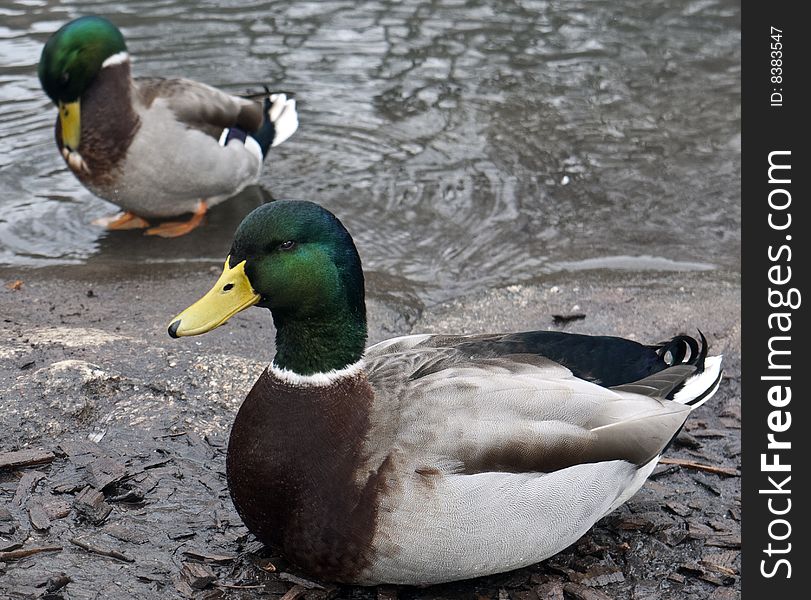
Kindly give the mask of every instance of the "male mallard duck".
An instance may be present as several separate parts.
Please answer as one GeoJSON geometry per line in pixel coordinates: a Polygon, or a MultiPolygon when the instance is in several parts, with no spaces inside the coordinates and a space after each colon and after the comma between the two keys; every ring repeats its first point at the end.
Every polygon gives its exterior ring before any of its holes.
{"type": "Polygon", "coordinates": [[[92,192],[127,211],[119,217],[101,220],[112,230],[149,227],[145,219],[170,217],[192,212],[190,221],[169,223],[149,229],[145,233],[168,237],[183,235],[200,224],[207,208],[232,196],[258,179],[267,150],[292,136],[298,125],[294,100],[277,93],[261,101],[232,95],[193,80],[131,77],[129,55],[121,32],[109,20],[90,15],[68,22],[50,37],[42,52],[38,72],[43,89],[59,109],[56,125],[56,142],[70,170],[92,192]]]}
{"type": "Polygon", "coordinates": [[[229,440],[226,469],[231,498],[246,525],[262,542],[279,548],[302,569],[325,580],[361,584],[430,584],[491,574],[537,563],[570,545],[640,488],[692,410],[712,396],[721,381],[720,356],[707,358],[707,342],[681,335],[658,347],[623,339],[539,331],[486,336],[412,335],[381,342],[363,351],[367,334],[362,266],[351,236],[335,216],[312,202],[279,201],[255,208],[240,224],[222,275],[211,290],[172,321],[168,331],[172,337],[204,334],[251,305],[269,308],[276,327],[276,355],[240,407],[229,440]]]}

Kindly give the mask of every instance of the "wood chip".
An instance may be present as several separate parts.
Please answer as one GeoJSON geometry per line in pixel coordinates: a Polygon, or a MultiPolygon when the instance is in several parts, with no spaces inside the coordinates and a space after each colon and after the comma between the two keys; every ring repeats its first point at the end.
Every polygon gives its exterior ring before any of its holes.
{"type": "Polygon", "coordinates": [[[103,532],[122,541],[137,544],[143,544],[150,540],[149,534],[141,529],[120,523],[112,523],[104,526],[103,532]]]}
{"type": "Polygon", "coordinates": [[[723,548],[739,549],[741,546],[741,536],[736,534],[728,534],[724,535],[711,535],[706,537],[705,544],[708,546],[723,548]]]}
{"type": "Polygon", "coordinates": [[[535,588],[535,592],[539,599],[540,600],[564,600],[563,585],[560,581],[554,581],[541,584],[535,588]]]}
{"type": "Polygon", "coordinates": [[[33,501],[28,503],[28,509],[29,519],[33,528],[39,531],[44,531],[50,528],[51,521],[41,503],[36,501],[33,501]]]}
{"type": "Polygon", "coordinates": [[[172,579],[175,589],[179,593],[181,597],[190,599],[194,597],[196,591],[189,585],[187,581],[178,575],[175,575],[172,579]]]}
{"type": "Polygon", "coordinates": [[[112,558],[126,562],[134,562],[133,558],[127,556],[120,552],[100,546],[83,539],[77,538],[68,539],[71,543],[92,553],[112,558]]]}
{"type": "Polygon", "coordinates": [[[696,577],[711,584],[719,586],[729,585],[735,581],[735,576],[721,573],[716,569],[709,569],[703,564],[693,563],[691,564],[683,564],[679,566],[679,571],[683,572],[693,577],[696,577]],[[719,573],[721,576],[717,576],[719,573]]]}
{"type": "Polygon", "coordinates": [[[678,527],[674,527],[658,534],[656,537],[671,547],[677,546],[690,536],[689,532],[686,528],[678,527]]]}
{"type": "Polygon", "coordinates": [[[713,518],[706,523],[718,533],[725,534],[734,533],[731,531],[731,527],[736,527],[736,524],[724,519],[717,518],[713,518]]]}
{"type": "Polygon", "coordinates": [[[196,590],[202,590],[215,581],[217,577],[211,568],[204,564],[198,563],[184,562],[181,569],[181,577],[188,583],[190,587],[196,590]]]}
{"type": "Polygon", "coordinates": [[[601,587],[609,584],[622,582],[625,580],[624,575],[619,567],[599,564],[591,567],[584,573],[573,574],[575,582],[591,587],[601,587]]]}
{"type": "Polygon", "coordinates": [[[733,569],[734,569],[737,574],[738,571],[735,565],[740,556],[740,552],[732,550],[728,551],[720,551],[718,552],[710,551],[704,554],[702,561],[706,561],[713,564],[720,565],[733,569]]]}
{"type": "Polygon", "coordinates": [[[85,440],[77,441],[65,441],[60,443],[58,448],[64,456],[67,456],[71,464],[77,468],[85,467],[97,458],[105,455],[105,453],[97,443],[85,440]]]}
{"type": "Polygon", "coordinates": [[[0,551],[0,562],[3,562],[12,560],[16,560],[44,552],[58,552],[62,550],[62,546],[45,546],[39,547],[6,551],[0,551]]]}
{"type": "Polygon", "coordinates": [[[104,501],[104,497],[102,493],[87,485],[76,497],[74,501],[74,507],[80,515],[90,522],[96,525],[102,524],[107,518],[112,510],[112,507],[104,501]]]}
{"type": "Polygon", "coordinates": [[[677,437],[675,441],[676,445],[696,450],[697,450],[701,447],[701,443],[696,437],[684,430],[682,430],[677,437]]]}
{"type": "Polygon", "coordinates": [[[724,438],[728,436],[728,434],[726,431],[717,429],[705,429],[703,430],[696,430],[691,434],[697,438],[724,438]]]}
{"type": "Polygon", "coordinates": [[[71,509],[71,505],[67,502],[63,500],[51,500],[43,503],[43,508],[48,517],[52,521],[67,517],[70,513],[71,509]]]}
{"type": "Polygon", "coordinates": [[[716,588],[713,592],[709,597],[709,600],[740,600],[740,591],[730,588],[723,587],[721,588],[716,588]]]}
{"type": "Polygon", "coordinates": [[[660,464],[657,465],[654,470],[649,477],[649,479],[654,479],[679,471],[681,467],[678,465],[662,465],[660,459],[660,464]]]}
{"type": "Polygon", "coordinates": [[[632,531],[643,531],[647,533],[654,533],[668,530],[676,525],[676,521],[669,515],[663,512],[657,512],[650,511],[642,513],[619,515],[613,516],[609,522],[614,527],[618,529],[632,531]]]}
{"type": "Polygon", "coordinates": [[[660,600],[662,596],[660,591],[658,589],[658,584],[653,582],[641,582],[634,585],[631,600],[660,600]]]}
{"type": "Polygon", "coordinates": [[[85,482],[74,478],[72,481],[62,481],[58,483],[52,483],[52,492],[55,494],[74,494],[82,490],[86,486],[85,482]]]}
{"type": "Polygon", "coordinates": [[[236,555],[229,555],[209,553],[195,550],[185,550],[183,554],[191,558],[207,562],[218,564],[225,564],[232,562],[236,559],[236,555]]]}
{"type": "Polygon", "coordinates": [[[107,456],[101,456],[90,463],[87,467],[88,481],[92,486],[98,490],[103,490],[110,485],[120,481],[125,478],[127,474],[125,466],[119,462],[107,456]]]}
{"type": "Polygon", "coordinates": [[[725,566],[702,560],[700,564],[710,570],[722,575],[734,577],[738,574],[734,569],[725,566]]]}
{"type": "Polygon", "coordinates": [[[612,600],[612,598],[601,591],[586,587],[577,583],[569,582],[564,585],[563,588],[564,592],[571,595],[577,600],[612,600]]]}
{"type": "Polygon", "coordinates": [[[682,584],[686,581],[686,577],[680,574],[675,572],[672,572],[668,574],[667,579],[674,582],[682,584]]]}
{"type": "Polygon", "coordinates": [[[60,574],[49,577],[45,583],[46,593],[51,594],[61,589],[73,581],[73,580],[64,573],[58,573],[60,574]]]}
{"type": "Polygon", "coordinates": [[[669,510],[675,514],[682,517],[687,517],[692,513],[692,509],[685,505],[678,502],[665,502],[665,508],[669,510]]]}
{"type": "Polygon", "coordinates": [[[56,458],[53,452],[41,450],[19,450],[19,451],[0,453],[0,469],[15,469],[38,465],[47,464],[53,461],[56,458]]]}
{"type": "Polygon", "coordinates": [[[16,490],[11,502],[12,506],[18,507],[20,508],[27,504],[30,495],[36,487],[39,481],[45,477],[45,474],[35,470],[24,473],[20,479],[16,490]]]}
{"type": "Polygon", "coordinates": [[[285,595],[278,600],[296,600],[296,598],[300,598],[307,593],[307,588],[297,583],[297,584],[290,588],[285,595]]]}
{"type": "Polygon", "coordinates": [[[662,458],[659,462],[666,465],[676,465],[716,474],[734,477],[740,477],[740,472],[738,469],[726,467],[721,467],[699,463],[685,459],[673,458],[662,458]]]}
{"type": "Polygon", "coordinates": [[[249,585],[241,584],[232,584],[216,582],[213,585],[219,588],[231,589],[242,590],[252,590],[265,589],[266,585],[248,584],[249,585]]]}
{"type": "Polygon", "coordinates": [[[18,549],[23,547],[23,543],[18,541],[0,541],[0,551],[9,551],[18,549]]]}
{"type": "Polygon", "coordinates": [[[694,522],[688,522],[688,534],[691,539],[706,539],[710,535],[714,533],[712,529],[702,523],[694,522]]]}
{"type": "Polygon", "coordinates": [[[168,531],[166,534],[169,539],[175,541],[180,541],[189,539],[195,536],[197,532],[196,530],[187,525],[183,525],[185,526],[179,528],[168,531]]]}
{"type": "Polygon", "coordinates": [[[302,586],[306,589],[325,589],[322,585],[313,581],[308,580],[289,573],[283,572],[279,574],[279,579],[302,586]]]}
{"type": "Polygon", "coordinates": [[[133,487],[120,494],[114,496],[110,496],[108,500],[111,502],[120,502],[133,504],[137,504],[143,502],[145,497],[144,491],[139,487],[133,487]]]}

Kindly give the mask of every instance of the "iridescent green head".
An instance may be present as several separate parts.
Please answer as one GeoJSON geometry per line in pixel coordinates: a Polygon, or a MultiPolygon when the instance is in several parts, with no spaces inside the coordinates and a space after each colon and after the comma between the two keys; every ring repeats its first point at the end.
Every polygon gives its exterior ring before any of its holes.
{"type": "Polygon", "coordinates": [[[64,25],[49,38],[43,49],[38,68],[38,74],[43,89],[56,105],[67,104],[77,101],[99,73],[105,60],[114,55],[127,50],[123,36],[116,26],[106,19],[96,16],[86,16],[74,20],[64,25]]]}
{"type": "Polygon", "coordinates": [[[230,254],[231,266],[246,260],[245,272],[254,289],[263,296],[259,304],[280,313],[305,318],[324,309],[324,304],[347,303],[354,306],[363,301],[363,276],[359,256],[349,233],[332,213],[314,203],[299,201],[279,201],[260,206],[246,217],[236,231],[230,254]]]}
{"type": "Polygon", "coordinates": [[[238,228],[222,276],[207,295],[172,320],[168,332],[174,337],[201,334],[215,328],[243,309],[255,305],[271,309],[277,330],[277,365],[304,374],[340,369],[360,359],[365,348],[366,326],[363,273],[360,259],[350,234],[333,214],[314,203],[301,201],[277,201],[258,207],[245,218],[238,228]]]}

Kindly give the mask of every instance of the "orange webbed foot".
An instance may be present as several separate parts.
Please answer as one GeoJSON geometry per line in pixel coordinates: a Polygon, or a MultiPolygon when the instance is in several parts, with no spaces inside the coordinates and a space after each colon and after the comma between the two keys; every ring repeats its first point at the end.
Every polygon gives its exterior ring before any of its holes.
{"type": "Polygon", "coordinates": [[[199,201],[195,210],[191,218],[187,221],[183,221],[179,222],[175,221],[163,223],[155,227],[150,228],[146,230],[145,235],[153,235],[166,238],[170,238],[179,237],[188,233],[195,229],[202,224],[205,215],[207,211],[207,206],[205,201],[199,201]]]}
{"type": "Polygon", "coordinates": [[[97,219],[91,222],[92,224],[102,226],[109,230],[121,230],[142,229],[150,226],[146,220],[131,212],[128,211],[123,213],[97,219]]]}

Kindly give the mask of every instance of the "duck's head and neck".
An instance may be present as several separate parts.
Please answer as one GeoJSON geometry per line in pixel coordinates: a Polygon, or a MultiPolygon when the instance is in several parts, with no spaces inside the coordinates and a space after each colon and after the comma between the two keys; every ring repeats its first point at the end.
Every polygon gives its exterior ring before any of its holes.
{"type": "Polygon", "coordinates": [[[78,149],[81,139],[81,97],[90,86],[104,67],[128,62],[127,48],[122,34],[109,20],[95,16],[77,18],[63,26],[45,43],[38,67],[38,74],[43,89],[60,110],[61,135],[64,146],[70,151],[78,149]]]}
{"type": "Polygon", "coordinates": [[[276,330],[276,354],[272,367],[278,372],[307,377],[353,368],[362,358],[367,337],[363,276],[360,258],[349,233],[333,214],[313,203],[300,201],[278,201],[260,206],[248,215],[239,226],[222,275],[212,289],[200,300],[173,319],[169,327],[170,336],[175,337],[201,334],[216,328],[238,312],[254,305],[271,309],[276,330]]]}

